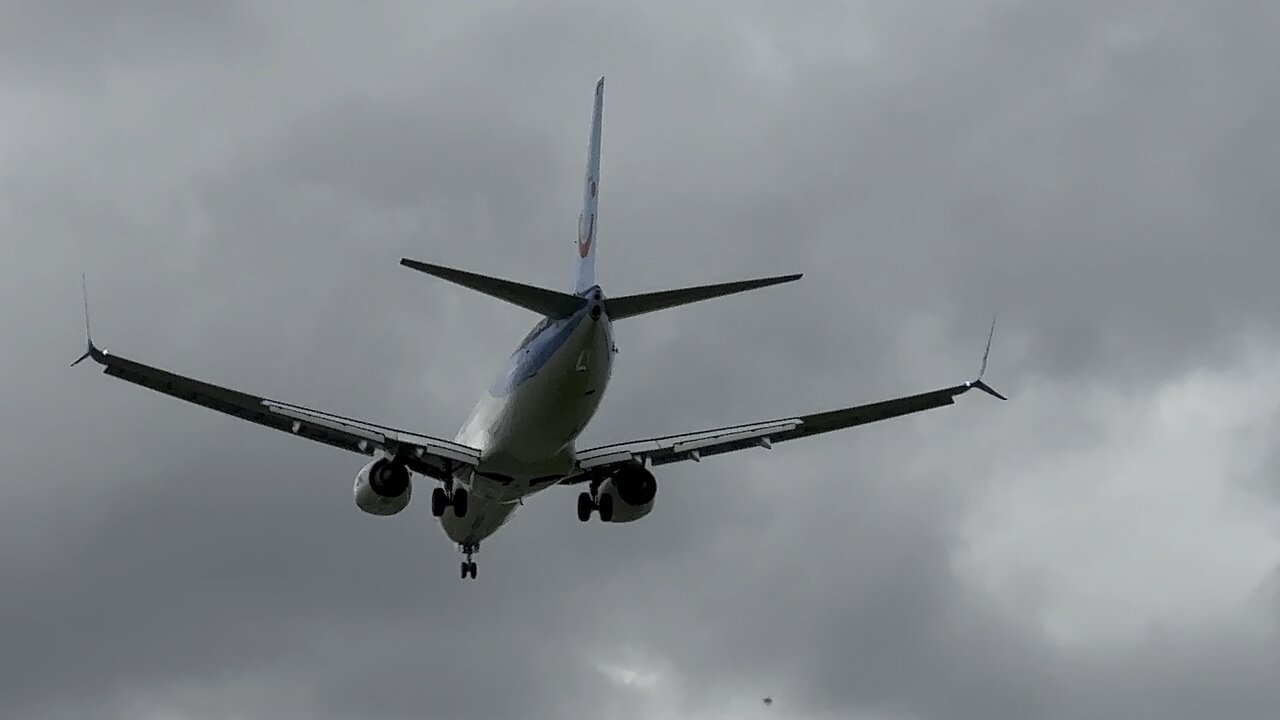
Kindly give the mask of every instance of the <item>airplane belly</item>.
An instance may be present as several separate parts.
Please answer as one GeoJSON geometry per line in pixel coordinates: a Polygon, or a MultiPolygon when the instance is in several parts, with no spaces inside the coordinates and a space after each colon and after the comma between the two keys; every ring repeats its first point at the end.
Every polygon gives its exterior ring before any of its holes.
{"type": "Polygon", "coordinates": [[[450,508],[440,519],[441,526],[448,537],[456,543],[476,545],[494,533],[507,522],[518,507],[516,503],[509,503],[473,494],[469,499],[467,516],[460,518],[454,515],[450,508]]]}
{"type": "Polygon", "coordinates": [[[516,352],[506,376],[480,401],[456,436],[456,441],[479,449],[481,456],[476,469],[459,475],[454,481],[469,489],[468,513],[459,519],[448,508],[439,520],[444,531],[453,541],[463,545],[475,545],[498,530],[518,508],[520,499],[550,486],[574,469],[573,442],[597,410],[611,373],[613,348],[608,319],[582,320],[545,359],[530,363],[516,352]]]}
{"type": "Polygon", "coordinates": [[[530,477],[546,474],[544,464],[551,463],[557,467],[556,472],[568,472],[572,466],[571,453],[565,452],[597,410],[611,372],[612,346],[608,331],[585,323],[566,345],[505,398],[500,411],[495,413],[487,443],[482,449],[482,471],[491,470],[516,477],[530,477]]]}
{"type": "Polygon", "coordinates": [[[592,367],[595,355],[584,349],[583,353],[572,358],[574,364],[566,363],[562,368],[548,368],[547,372],[531,379],[519,392],[517,402],[513,404],[511,438],[524,447],[523,455],[530,460],[556,453],[574,440],[598,408],[604,384],[601,369],[592,367]]]}

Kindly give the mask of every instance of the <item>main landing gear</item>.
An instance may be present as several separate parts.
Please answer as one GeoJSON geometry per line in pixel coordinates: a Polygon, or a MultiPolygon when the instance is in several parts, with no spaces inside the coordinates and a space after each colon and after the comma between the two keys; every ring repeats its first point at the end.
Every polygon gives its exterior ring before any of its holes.
{"type": "Polygon", "coordinates": [[[577,510],[578,519],[582,522],[589,521],[593,510],[598,510],[600,518],[603,522],[610,522],[613,517],[613,498],[611,494],[599,495],[597,491],[587,492],[583,491],[578,497],[577,510]]]}
{"type": "Polygon", "coordinates": [[[431,497],[431,511],[433,516],[437,518],[442,517],[446,509],[451,506],[456,517],[464,517],[467,513],[469,497],[465,487],[453,487],[451,482],[445,488],[439,487],[434,488],[431,497]]]}
{"type": "Polygon", "coordinates": [[[476,579],[477,568],[476,563],[472,560],[473,553],[478,550],[478,546],[474,545],[461,545],[462,549],[466,554],[467,558],[461,564],[461,572],[460,577],[467,580],[468,576],[472,579],[476,579]]]}

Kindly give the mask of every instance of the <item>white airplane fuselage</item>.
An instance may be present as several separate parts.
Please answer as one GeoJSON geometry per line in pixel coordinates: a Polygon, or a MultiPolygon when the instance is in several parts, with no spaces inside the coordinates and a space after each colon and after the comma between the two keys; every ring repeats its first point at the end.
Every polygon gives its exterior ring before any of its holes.
{"type": "Polygon", "coordinates": [[[374,516],[389,516],[402,512],[409,505],[414,473],[430,481],[430,511],[465,556],[460,577],[477,577],[473,556],[481,542],[503,527],[525,498],[562,482],[583,485],[576,504],[578,520],[588,522],[594,513],[604,523],[631,523],[652,511],[658,484],[649,467],[760,447],[952,404],[955,397],[973,388],[1006,399],[982,381],[995,328],[993,323],[977,378],[967,383],[870,404],[582,449],[574,448],[577,438],[597,412],[611,376],[614,348],[612,321],[798,280],[799,273],[617,296],[606,301],[595,276],[604,78],[595,87],[578,228],[573,289],[553,290],[402,257],[403,266],[533,311],[542,318],[520,343],[455,436],[455,442],[278,401],[187,377],[110,353],[95,346],[90,333],[87,288],[84,293],[86,352],[71,365],[92,358],[106,374],[240,419],[365,456],[375,456],[356,473],[351,491],[357,508],[374,516]]]}
{"type": "Polygon", "coordinates": [[[439,519],[445,533],[458,544],[474,546],[504,525],[523,498],[551,486],[574,469],[574,442],[598,408],[611,375],[614,347],[610,321],[603,308],[603,296],[596,287],[583,294],[590,302],[569,318],[541,321],[514,352],[501,373],[458,432],[455,441],[480,450],[481,458],[477,468],[460,473],[454,480],[469,489],[470,506],[464,518],[448,511],[439,519]]]}

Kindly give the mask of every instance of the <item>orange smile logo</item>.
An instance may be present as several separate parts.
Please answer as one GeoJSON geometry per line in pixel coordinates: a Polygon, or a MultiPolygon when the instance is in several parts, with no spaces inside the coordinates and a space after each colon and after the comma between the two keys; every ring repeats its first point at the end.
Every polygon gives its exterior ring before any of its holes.
{"type": "Polygon", "coordinates": [[[595,216],[594,212],[590,217],[584,232],[580,232],[578,243],[578,248],[580,257],[585,259],[590,251],[593,241],[595,216]]]}

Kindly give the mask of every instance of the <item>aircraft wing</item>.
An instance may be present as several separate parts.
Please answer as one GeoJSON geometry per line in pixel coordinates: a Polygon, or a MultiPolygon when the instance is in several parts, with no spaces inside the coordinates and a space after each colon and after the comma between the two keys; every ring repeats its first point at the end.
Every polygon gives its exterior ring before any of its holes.
{"type": "Polygon", "coordinates": [[[982,381],[994,331],[994,322],[978,377],[974,380],[954,386],[878,402],[805,415],[799,415],[761,422],[722,427],[698,432],[666,436],[590,448],[576,453],[578,472],[563,480],[563,484],[576,484],[606,477],[620,464],[637,462],[647,465],[661,465],[688,460],[700,461],[702,458],[751,448],[771,448],[773,444],[848,428],[954,404],[956,397],[975,388],[1002,400],[1007,399],[982,381]]]}
{"type": "Polygon", "coordinates": [[[104,373],[153,390],[242,419],[367,456],[383,450],[402,459],[414,472],[440,479],[449,478],[459,467],[474,466],[479,462],[479,451],[460,444],[277,401],[222,387],[143,364],[97,348],[89,339],[87,352],[72,365],[90,358],[104,367],[104,373]]]}

